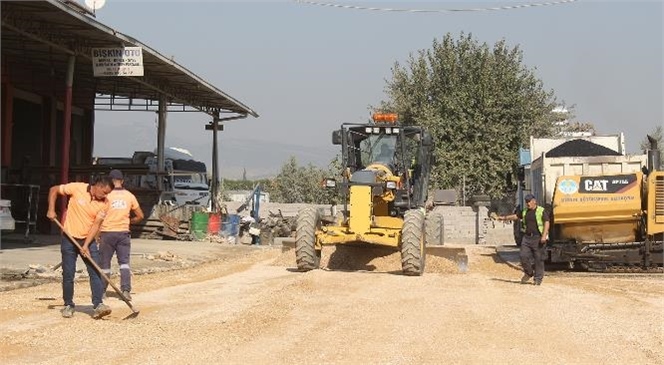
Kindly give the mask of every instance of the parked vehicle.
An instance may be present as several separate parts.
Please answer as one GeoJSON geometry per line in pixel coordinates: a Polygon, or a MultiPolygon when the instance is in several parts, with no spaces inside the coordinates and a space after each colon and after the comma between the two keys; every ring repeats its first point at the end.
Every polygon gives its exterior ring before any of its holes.
{"type": "MultiPolygon", "coordinates": [[[[165,173],[162,177],[162,184],[159,202],[176,206],[188,205],[209,206],[211,197],[205,163],[195,160],[191,153],[187,150],[175,147],[170,147],[165,149],[164,163],[165,173]]],[[[158,161],[156,153],[148,151],[135,151],[131,158],[113,157],[97,157],[95,164],[123,170],[125,177],[125,187],[130,190],[152,190],[156,191],[159,187],[158,180],[158,161]]]]}
{"type": "Polygon", "coordinates": [[[555,139],[547,138],[531,138],[530,155],[531,160],[521,164],[523,171],[519,173],[520,184],[517,205],[525,206],[522,200],[525,195],[529,193],[534,194],[542,205],[548,205],[552,203],[557,177],[569,175],[625,174],[640,171],[647,162],[647,155],[625,155],[624,139],[623,134],[610,136],[596,136],[581,138],[559,138],[555,139]]]}
{"type": "MultiPolygon", "coordinates": [[[[165,170],[167,174],[164,179],[164,190],[162,194],[161,201],[175,205],[195,205],[207,207],[210,202],[211,195],[210,194],[206,168],[205,163],[191,159],[175,158],[171,155],[167,155],[164,162],[165,170]]],[[[157,157],[153,155],[146,158],[145,163],[148,165],[150,172],[155,173],[144,177],[145,184],[156,188],[157,157]]]]}
{"type": "Polygon", "coordinates": [[[556,189],[553,195],[552,226],[550,241],[547,247],[547,258],[550,263],[566,263],[571,268],[578,267],[593,271],[628,272],[651,271],[661,272],[663,263],[664,233],[664,171],[657,171],[659,154],[656,142],[651,138],[651,147],[647,167],[641,171],[630,173],[608,173],[588,175],[571,175],[559,177],[555,185],[556,189]]]}
{"type": "Polygon", "coordinates": [[[306,271],[319,268],[322,245],[362,244],[367,247],[374,245],[391,247],[401,252],[402,272],[406,275],[423,275],[426,255],[425,248],[426,225],[435,224],[439,229],[433,230],[442,234],[443,215],[431,214],[438,218],[425,223],[425,204],[427,200],[429,174],[432,161],[433,138],[426,130],[418,126],[406,126],[399,123],[396,114],[375,114],[372,123],[364,124],[343,123],[340,129],[333,132],[333,144],[342,146],[342,181],[330,178],[325,180],[324,187],[339,190],[343,207],[343,218],[324,222],[317,208],[307,208],[299,212],[296,223],[296,262],[299,270],[306,271]]]}

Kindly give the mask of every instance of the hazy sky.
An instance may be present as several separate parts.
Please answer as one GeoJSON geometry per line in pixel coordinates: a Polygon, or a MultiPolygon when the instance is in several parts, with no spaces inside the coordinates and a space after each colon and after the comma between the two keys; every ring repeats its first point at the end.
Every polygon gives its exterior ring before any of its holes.
{"type": "MultiPolygon", "coordinates": [[[[134,1],[108,0],[96,16],[99,21],[137,39],[180,64],[259,113],[261,117],[229,122],[219,136],[221,176],[239,177],[245,167],[250,178],[276,172],[291,154],[302,164],[311,162],[324,167],[339,151],[331,143],[331,131],[344,122],[361,122],[369,118],[369,107],[385,99],[384,89],[395,60],[403,63],[411,53],[430,48],[435,37],[441,39],[448,31],[456,37],[462,32],[471,33],[480,41],[491,45],[504,38],[510,46],[519,45],[523,52],[524,64],[534,70],[547,89],[553,89],[559,101],[576,106],[577,121],[593,122],[600,134],[625,133],[628,152],[636,153],[644,136],[664,121],[663,6],[661,1],[578,1],[568,4],[486,12],[422,13],[386,12],[333,8],[286,1],[134,1]]],[[[150,150],[156,148],[156,114],[147,112],[97,112],[94,155],[99,156],[130,156],[134,150],[150,150]]],[[[187,148],[211,168],[211,133],[203,128],[211,118],[202,113],[169,113],[166,145],[187,148]]],[[[331,3],[390,8],[435,9],[490,7],[541,2],[536,1],[430,2],[325,1],[331,3]]]]}

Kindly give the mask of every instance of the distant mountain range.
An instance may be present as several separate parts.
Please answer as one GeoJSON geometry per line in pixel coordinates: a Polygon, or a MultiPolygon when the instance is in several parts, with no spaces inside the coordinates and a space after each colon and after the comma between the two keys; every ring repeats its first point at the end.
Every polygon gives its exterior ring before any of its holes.
{"type": "MultiPolygon", "coordinates": [[[[219,144],[219,152],[220,175],[226,178],[237,179],[242,178],[245,168],[247,179],[257,179],[271,177],[277,175],[283,165],[293,155],[297,160],[298,164],[302,166],[311,164],[325,169],[336,155],[338,148],[332,145],[318,147],[293,145],[279,142],[263,141],[235,140],[231,139],[219,144]]],[[[212,168],[210,163],[208,168],[212,168]]]]}
{"type": "MultiPolygon", "coordinates": [[[[219,157],[220,177],[235,179],[241,179],[245,170],[247,179],[256,179],[274,176],[278,173],[282,166],[291,156],[295,156],[299,165],[306,165],[310,163],[325,169],[339,152],[339,148],[326,141],[319,146],[306,145],[276,141],[263,140],[247,138],[238,138],[222,135],[219,139],[219,157]]],[[[154,151],[156,147],[156,130],[154,124],[134,122],[131,118],[126,120],[117,120],[112,123],[100,123],[96,127],[95,147],[94,156],[105,157],[131,157],[134,151],[154,151]],[[132,133],[125,133],[128,128],[132,129],[132,133]]],[[[205,163],[210,173],[212,168],[212,142],[209,134],[205,134],[197,129],[189,131],[173,128],[167,135],[166,142],[167,147],[176,147],[188,150],[196,159],[205,163]]],[[[306,139],[293,137],[293,140],[302,143],[314,143],[306,139]]]]}

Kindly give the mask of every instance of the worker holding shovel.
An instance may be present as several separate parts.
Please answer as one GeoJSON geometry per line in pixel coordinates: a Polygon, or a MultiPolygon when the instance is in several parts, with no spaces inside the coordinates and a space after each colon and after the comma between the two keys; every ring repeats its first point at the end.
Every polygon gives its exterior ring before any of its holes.
{"type": "Polygon", "coordinates": [[[75,305],[73,300],[74,292],[74,279],[78,254],[82,254],[89,276],[94,311],[93,318],[98,319],[111,314],[111,308],[103,303],[102,299],[103,291],[103,284],[99,273],[95,268],[100,260],[98,245],[94,240],[108,209],[108,202],[106,198],[113,188],[112,180],[108,177],[101,177],[89,183],[75,182],[53,186],[49,189],[47,218],[57,222],[64,232],[61,243],[62,269],[63,282],[62,282],[64,306],[61,312],[63,317],[68,318],[73,317],[75,305]],[[56,220],[57,216],[55,206],[58,196],[68,196],[69,200],[63,228],[56,220]],[[75,239],[77,244],[70,242],[68,237],[75,239]]]}
{"type": "MultiPolygon", "coordinates": [[[[131,300],[131,282],[130,259],[131,240],[130,231],[130,223],[137,224],[143,220],[144,216],[136,197],[130,192],[123,188],[123,175],[120,170],[114,169],[110,171],[109,176],[112,180],[114,185],[114,190],[106,197],[109,201],[109,209],[106,216],[101,226],[101,261],[100,266],[105,275],[111,277],[111,261],[112,257],[116,252],[120,273],[120,288],[126,299],[131,300]],[[132,211],[134,216],[130,219],[130,214],[132,211]]],[[[104,280],[104,293],[109,283],[104,280]]]]}

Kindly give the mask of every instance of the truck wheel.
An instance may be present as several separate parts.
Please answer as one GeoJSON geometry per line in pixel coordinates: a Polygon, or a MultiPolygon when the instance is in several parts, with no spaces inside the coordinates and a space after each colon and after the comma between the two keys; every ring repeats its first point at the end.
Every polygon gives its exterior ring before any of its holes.
{"type": "Polygon", "coordinates": [[[434,211],[427,215],[425,219],[426,239],[426,245],[444,245],[444,217],[442,212],[438,212],[434,211]]]}
{"type": "Polygon", "coordinates": [[[420,210],[412,209],[405,213],[401,236],[401,253],[402,271],[404,275],[415,276],[419,276],[424,273],[425,263],[425,254],[424,227],[425,219],[424,215],[420,210]]]}
{"type": "Polygon", "coordinates": [[[319,268],[320,262],[321,251],[315,249],[315,233],[320,223],[318,211],[316,208],[305,208],[298,214],[296,226],[296,258],[297,268],[301,271],[308,271],[319,268]]]}

